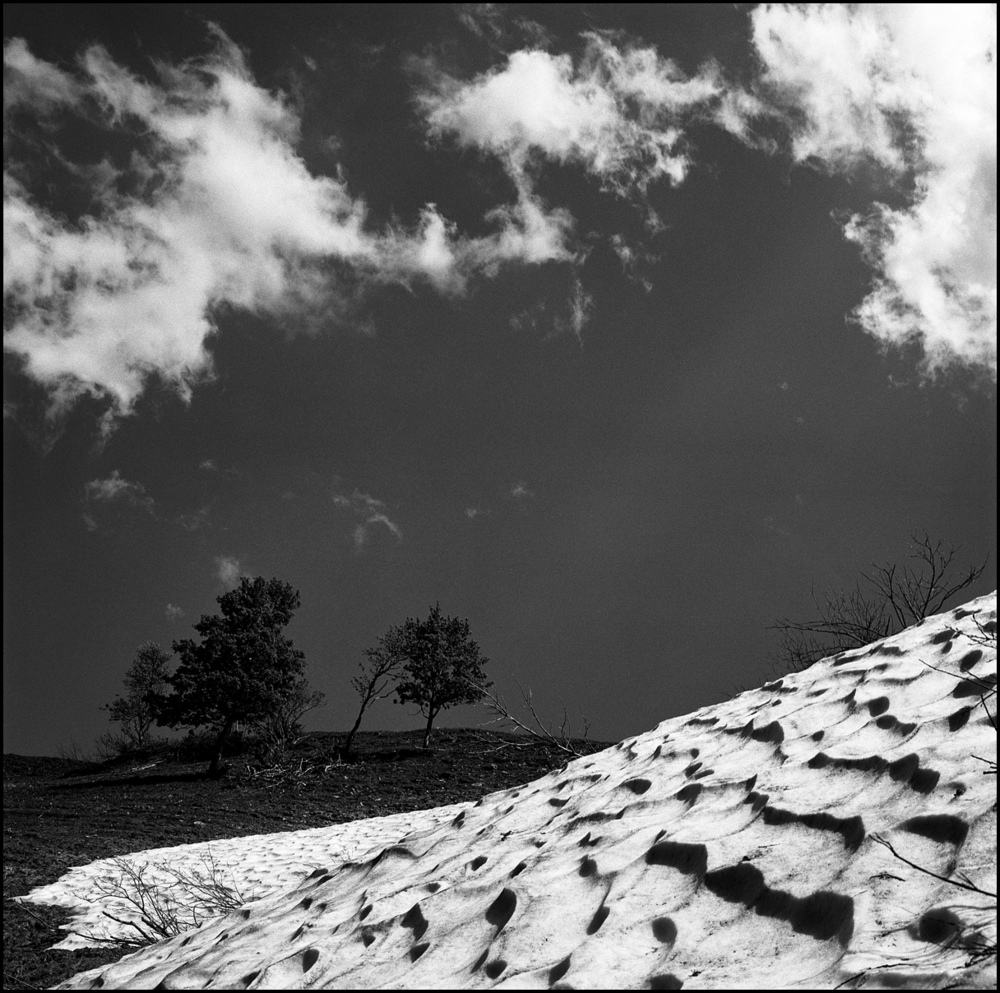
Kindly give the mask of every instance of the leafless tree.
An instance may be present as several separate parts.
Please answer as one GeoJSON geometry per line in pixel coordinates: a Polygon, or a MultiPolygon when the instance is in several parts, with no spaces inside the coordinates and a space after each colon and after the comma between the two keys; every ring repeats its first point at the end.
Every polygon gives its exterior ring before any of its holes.
{"type": "Polygon", "coordinates": [[[953,560],[961,546],[945,547],[943,540],[934,540],[925,532],[913,534],[908,564],[873,564],[870,572],[864,573],[853,589],[827,592],[819,596],[813,591],[817,615],[803,622],[784,618],[768,628],[779,632],[780,645],[772,659],[772,668],[779,673],[803,671],[824,657],[864,646],[891,635],[940,611],[960,592],[975,583],[984,573],[988,559],[965,570],[953,569],[953,560]]]}
{"type": "Polygon", "coordinates": [[[401,672],[405,657],[400,632],[392,627],[385,635],[379,638],[376,646],[364,650],[367,661],[358,663],[360,672],[351,682],[361,701],[359,710],[353,726],[348,733],[341,751],[342,758],[350,758],[352,743],[367,710],[379,700],[390,697],[393,692],[393,680],[401,672]]]}

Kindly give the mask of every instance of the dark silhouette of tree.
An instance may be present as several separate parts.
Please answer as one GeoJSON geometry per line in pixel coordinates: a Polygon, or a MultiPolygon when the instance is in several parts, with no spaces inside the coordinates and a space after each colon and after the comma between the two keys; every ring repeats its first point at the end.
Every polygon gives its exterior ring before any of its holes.
{"type": "Polygon", "coordinates": [[[935,541],[925,532],[911,534],[912,544],[908,559],[914,564],[873,564],[870,572],[864,573],[853,589],[826,592],[821,598],[813,592],[817,616],[804,622],[784,618],[767,629],[779,631],[780,646],[772,658],[772,668],[779,673],[803,671],[821,659],[844,651],[859,648],[896,633],[942,610],[961,591],[973,584],[985,571],[987,559],[964,570],[953,570],[952,563],[960,546],[944,547],[943,539],[935,541]]]}
{"type": "Polygon", "coordinates": [[[481,667],[489,660],[480,654],[479,646],[471,637],[468,621],[443,615],[438,604],[431,609],[427,620],[419,621],[409,617],[402,626],[390,630],[386,637],[402,656],[402,672],[395,688],[398,703],[415,702],[426,719],[423,745],[428,746],[433,722],[440,711],[458,704],[478,702],[491,682],[486,679],[481,667]]]}
{"type": "Polygon", "coordinates": [[[194,628],[201,636],[201,642],[188,639],[173,642],[173,650],[181,655],[177,670],[165,679],[172,692],[157,700],[157,723],[173,727],[210,727],[216,734],[209,774],[218,775],[225,741],[237,722],[257,723],[280,708],[303,678],[304,655],[281,632],[300,603],[299,593],[283,580],[241,577],[239,587],[218,597],[221,614],[203,615],[194,628]]]}
{"type": "Polygon", "coordinates": [[[109,720],[120,724],[123,738],[111,735],[107,736],[121,749],[122,745],[132,749],[141,749],[149,743],[149,732],[155,720],[155,696],[163,689],[171,656],[152,640],[141,645],[123,680],[126,691],[126,696],[117,695],[112,703],[103,705],[100,709],[109,711],[109,720]]]}
{"type": "Polygon", "coordinates": [[[391,696],[394,691],[390,682],[400,673],[404,661],[402,627],[394,628],[378,639],[377,646],[364,650],[368,662],[359,662],[360,674],[352,679],[352,685],[359,697],[361,704],[354,724],[348,733],[341,751],[342,758],[350,758],[353,739],[359,729],[366,711],[377,701],[391,696]]]}

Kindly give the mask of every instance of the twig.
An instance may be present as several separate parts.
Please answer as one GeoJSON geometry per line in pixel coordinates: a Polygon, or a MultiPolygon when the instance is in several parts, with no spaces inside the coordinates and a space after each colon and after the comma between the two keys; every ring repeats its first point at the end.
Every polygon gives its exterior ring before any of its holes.
{"type": "Polygon", "coordinates": [[[941,881],[957,887],[996,899],[997,894],[970,883],[959,882],[954,879],[943,876],[913,862],[898,853],[891,843],[878,834],[872,834],[872,839],[890,850],[894,856],[913,868],[941,881]]]}

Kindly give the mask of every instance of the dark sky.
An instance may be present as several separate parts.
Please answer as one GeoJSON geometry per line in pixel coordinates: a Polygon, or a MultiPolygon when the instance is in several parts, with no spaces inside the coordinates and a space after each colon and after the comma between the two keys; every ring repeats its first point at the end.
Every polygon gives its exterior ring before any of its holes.
{"type": "MultiPolygon", "coordinates": [[[[754,8],[744,5],[529,5],[9,4],[5,8],[4,750],[36,754],[93,742],[139,644],[183,638],[239,575],[283,578],[303,600],[289,630],[327,704],[308,726],[343,730],[357,711],[350,682],[365,649],[390,627],[433,606],[468,619],[500,692],[515,704],[521,682],[547,722],[587,715],[593,738],[613,741],[767,679],[775,618],[813,613],[810,591],[848,587],[873,562],[904,561],[916,530],[961,547],[955,566],[990,560],[963,600],[996,588],[996,8],[754,8]]],[[[419,717],[384,702],[365,727],[419,727],[419,717]]],[[[469,726],[489,717],[480,707],[445,712],[440,723],[469,726]]]]}

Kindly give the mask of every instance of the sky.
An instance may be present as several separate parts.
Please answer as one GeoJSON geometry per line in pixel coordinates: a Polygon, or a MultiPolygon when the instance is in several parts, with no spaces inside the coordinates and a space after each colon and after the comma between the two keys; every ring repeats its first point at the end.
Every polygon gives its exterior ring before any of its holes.
{"type": "MultiPolygon", "coordinates": [[[[518,713],[524,687],[542,719],[614,741],[770,678],[776,618],[813,615],[812,591],[849,588],[872,563],[905,562],[915,531],[958,547],[956,567],[988,562],[966,599],[996,588],[996,6],[992,5],[465,5],[6,4],[4,27],[4,750],[33,754],[91,745],[140,643],[185,638],[241,575],[282,578],[302,595],[289,631],[327,705],[307,718],[310,729],[346,730],[358,709],[350,681],[381,634],[432,607],[468,620],[498,691],[518,713]]],[[[420,727],[419,715],[384,701],[366,717],[365,729],[420,727]]],[[[455,707],[438,723],[465,726],[490,719],[484,708],[455,707]]]]}

